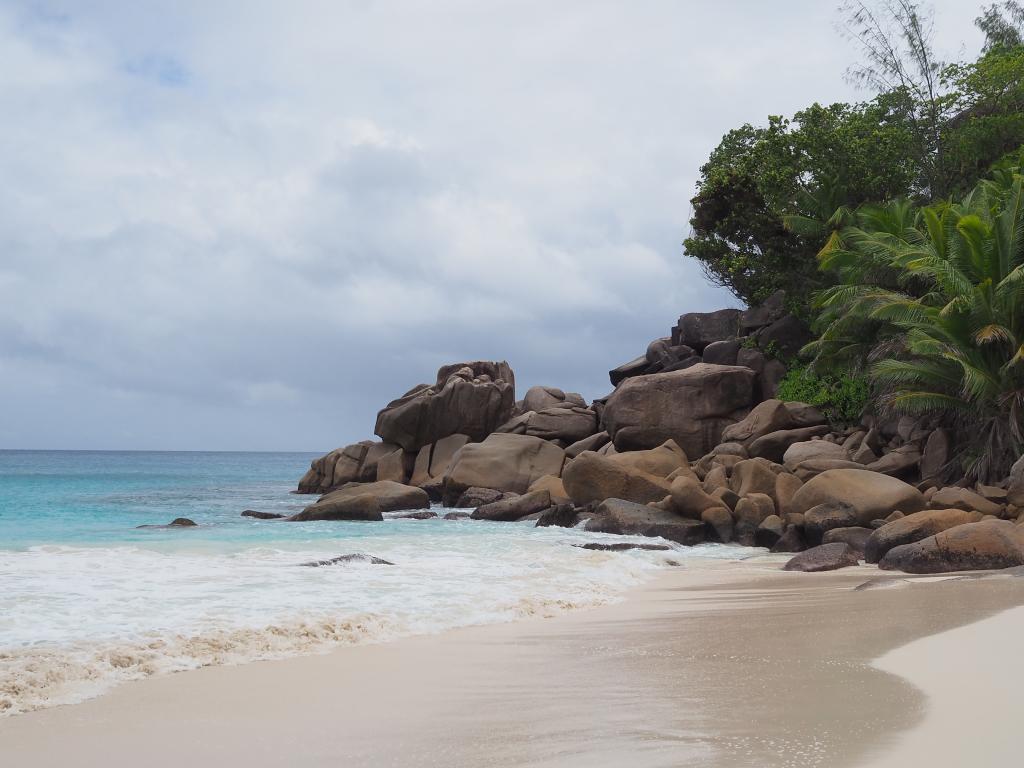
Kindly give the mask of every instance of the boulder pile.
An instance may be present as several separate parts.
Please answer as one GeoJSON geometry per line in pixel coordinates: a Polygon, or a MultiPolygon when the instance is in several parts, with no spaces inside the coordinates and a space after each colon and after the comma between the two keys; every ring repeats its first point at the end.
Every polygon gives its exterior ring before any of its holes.
{"type": "MultiPolygon", "coordinates": [[[[668,336],[651,341],[644,355],[609,371],[613,392],[589,404],[580,394],[535,385],[516,401],[514,372],[506,362],[474,361],[443,366],[432,383],[414,387],[378,412],[375,431],[379,439],[340,447],[313,461],[297,492],[321,494],[319,499],[290,520],[382,520],[385,512],[428,509],[432,502],[473,511],[472,519],[498,521],[536,520],[538,525],[585,526],[589,531],[662,537],[681,544],[735,543],[799,555],[787,566],[790,570],[821,571],[865,561],[908,572],[1000,568],[1024,563],[1024,457],[1001,485],[946,485],[954,448],[951,434],[927,419],[884,420],[868,415],[857,425],[834,425],[812,405],[775,398],[787,359],[811,337],[805,325],[785,311],[784,296],[776,295],[757,308],[683,314],[668,336]]],[[[465,519],[465,512],[443,517],[465,519]]]]}

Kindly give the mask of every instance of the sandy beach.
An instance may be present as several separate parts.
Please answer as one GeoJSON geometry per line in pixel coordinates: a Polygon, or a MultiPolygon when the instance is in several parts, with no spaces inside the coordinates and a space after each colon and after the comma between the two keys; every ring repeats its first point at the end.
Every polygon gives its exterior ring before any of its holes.
{"type": "Polygon", "coordinates": [[[1013,716],[1023,698],[1004,679],[1019,679],[1022,665],[1010,642],[1023,628],[1024,581],[1004,575],[973,579],[907,579],[863,566],[826,574],[783,573],[776,562],[695,564],[673,569],[614,605],[557,617],[460,630],[385,644],[342,648],[326,655],[195,671],[128,684],[96,700],[0,720],[0,753],[11,766],[203,766],[354,765],[399,766],[879,766],[917,764],[927,748],[927,765],[963,765],[963,754],[945,749],[946,741],[972,751],[975,766],[1004,765],[1013,716]],[[970,711],[974,738],[967,741],[958,727],[970,711]],[[990,750],[979,759],[976,742],[990,750]]]}

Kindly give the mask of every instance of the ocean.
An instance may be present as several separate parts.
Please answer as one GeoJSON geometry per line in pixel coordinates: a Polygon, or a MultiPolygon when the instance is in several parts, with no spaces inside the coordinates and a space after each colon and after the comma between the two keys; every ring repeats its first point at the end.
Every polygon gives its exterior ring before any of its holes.
{"type": "Polygon", "coordinates": [[[391,519],[376,523],[263,521],[239,516],[244,509],[292,514],[316,498],[291,493],[315,453],[0,451],[0,717],[94,697],[125,681],[200,667],[323,652],[345,644],[382,641],[457,627],[548,615],[611,602],[658,571],[691,557],[735,558],[744,551],[718,544],[664,551],[588,551],[572,544],[625,539],[573,529],[534,527],[533,523],[391,519]],[[383,558],[394,565],[354,562],[318,567],[300,565],[356,552],[383,558]],[[194,528],[138,527],[164,525],[181,516],[197,522],[194,528]]]}

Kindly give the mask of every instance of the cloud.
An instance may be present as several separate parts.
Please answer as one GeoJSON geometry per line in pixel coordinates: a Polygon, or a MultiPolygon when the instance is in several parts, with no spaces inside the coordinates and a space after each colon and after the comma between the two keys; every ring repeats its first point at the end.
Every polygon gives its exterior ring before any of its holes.
{"type": "MultiPolygon", "coordinates": [[[[831,31],[832,11],[816,3],[560,3],[443,1],[429,4],[331,3],[8,3],[0,8],[0,144],[0,395],[6,405],[0,447],[325,449],[370,435],[376,410],[448,361],[507,357],[521,386],[555,384],[594,397],[607,392],[607,369],[642,352],[648,340],[665,334],[679,313],[735,303],[680,254],[697,168],[727,128],[822,99],[850,96],[840,76],[849,55],[831,31]]],[[[969,13],[948,3],[947,20],[969,24],[969,13]]]]}

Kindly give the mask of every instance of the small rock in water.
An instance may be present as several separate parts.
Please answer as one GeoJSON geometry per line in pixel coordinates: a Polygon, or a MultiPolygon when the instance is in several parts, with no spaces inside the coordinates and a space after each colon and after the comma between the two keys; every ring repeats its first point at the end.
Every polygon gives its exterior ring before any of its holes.
{"type": "Polygon", "coordinates": [[[471,515],[469,513],[457,512],[451,512],[444,515],[443,520],[467,520],[471,519],[471,515]]]}
{"type": "Polygon", "coordinates": [[[573,546],[588,550],[607,551],[614,551],[616,552],[634,550],[657,551],[664,551],[673,549],[669,545],[656,544],[620,543],[588,543],[586,544],[574,544],[573,546]]]}
{"type": "Polygon", "coordinates": [[[241,513],[241,516],[264,520],[279,519],[285,516],[282,514],[250,510],[246,510],[241,513]]]}
{"type": "Polygon", "coordinates": [[[373,556],[362,553],[354,553],[339,556],[331,559],[307,562],[298,564],[303,567],[320,567],[355,562],[361,562],[378,565],[395,565],[392,562],[373,556]]]}
{"type": "Polygon", "coordinates": [[[405,519],[422,520],[435,518],[438,516],[436,512],[430,511],[414,511],[416,512],[411,512],[394,515],[387,519],[405,519]]]}
{"type": "Polygon", "coordinates": [[[177,518],[170,523],[168,527],[193,527],[198,525],[191,519],[181,517],[183,518],[177,518]]]}

